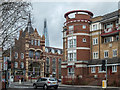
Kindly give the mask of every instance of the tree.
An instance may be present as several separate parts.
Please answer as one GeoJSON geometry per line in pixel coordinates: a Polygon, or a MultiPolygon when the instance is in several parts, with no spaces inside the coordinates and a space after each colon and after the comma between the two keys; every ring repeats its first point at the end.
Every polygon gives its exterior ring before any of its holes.
{"type": "Polygon", "coordinates": [[[1,46],[4,50],[5,49],[9,48],[10,44],[13,44],[14,41],[15,40],[13,39],[18,37],[19,30],[20,30],[25,27],[26,27],[27,23],[27,21],[29,14],[31,10],[31,3],[19,1],[20,2],[4,2],[0,3],[0,48],[1,46]]]}

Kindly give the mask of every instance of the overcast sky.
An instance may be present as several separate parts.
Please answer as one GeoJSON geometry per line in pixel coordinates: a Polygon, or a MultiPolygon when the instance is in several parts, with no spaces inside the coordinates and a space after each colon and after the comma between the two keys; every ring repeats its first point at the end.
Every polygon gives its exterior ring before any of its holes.
{"type": "Polygon", "coordinates": [[[118,2],[32,2],[33,10],[32,9],[32,14],[33,20],[32,18],[33,24],[33,28],[36,28],[38,31],[40,35],[42,35],[44,23],[44,20],[46,17],[47,21],[47,26],[48,30],[50,47],[63,48],[62,37],[63,39],[62,34],[63,23],[65,22],[64,14],[69,11],[74,10],[87,10],[91,11],[94,15],[94,17],[96,16],[100,16],[114,11],[118,9],[118,2]]]}

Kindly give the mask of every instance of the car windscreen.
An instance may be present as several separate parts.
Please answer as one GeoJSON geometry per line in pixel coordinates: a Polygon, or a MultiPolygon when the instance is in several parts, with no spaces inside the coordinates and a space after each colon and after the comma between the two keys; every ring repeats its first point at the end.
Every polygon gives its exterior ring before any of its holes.
{"type": "Polygon", "coordinates": [[[50,78],[49,81],[56,81],[56,79],[52,78],[50,78]]]}

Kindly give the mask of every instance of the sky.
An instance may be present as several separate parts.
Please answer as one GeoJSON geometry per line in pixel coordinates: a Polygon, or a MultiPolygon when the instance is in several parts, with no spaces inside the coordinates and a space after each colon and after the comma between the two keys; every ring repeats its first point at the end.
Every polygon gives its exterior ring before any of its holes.
{"type": "Polygon", "coordinates": [[[118,10],[118,4],[117,0],[116,2],[110,2],[107,0],[109,2],[86,2],[88,1],[82,2],[83,1],[77,2],[73,2],[74,1],[72,0],[72,2],[55,2],[56,1],[49,2],[45,1],[47,2],[40,2],[36,1],[32,2],[32,8],[33,6],[32,14],[32,18],[33,28],[36,28],[38,31],[40,35],[42,35],[44,24],[44,20],[46,17],[47,21],[47,26],[49,37],[49,41],[50,47],[63,48],[63,40],[62,42],[63,36],[62,32],[63,28],[63,25],[65,21],[64,14],[68,12],[68,11],[77,10],[86,10],[91,11],[94,15],[94,17],[99,16],[101,16],[114,11],[117,10],[118,10]]]}

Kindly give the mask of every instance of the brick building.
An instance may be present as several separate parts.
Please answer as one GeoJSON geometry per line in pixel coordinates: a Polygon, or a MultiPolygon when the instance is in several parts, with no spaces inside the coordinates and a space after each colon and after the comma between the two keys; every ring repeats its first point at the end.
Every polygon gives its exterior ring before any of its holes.
{"type": "Polygon", "coordinates": [[[62,49],[49,47],[45,47],[45,37],[44,35],[40,36],[37,31],[37,29],[33,29],[30,18],[30,15],[29,18],[27,26],[24,31],[22,30],[20,30],[19,38],[17,39],[15,39],[15,44],[13,48],[12,49],[12,58],[11,60],[12,64],[11,71],[11,75],[14,76],[14,81],[18,81],[20,79],[25,80],[29,81],[27,80],[35,79],[39,77],[43,77],[52,75],[57,78],[58,78],[62,77],[58,74],[60,70],[60,69],[57,68],[61,66],[59,65],[58,64],[59,60],[62,60],[62,49]],[[55,65],[53,65],[52,61],[53,57],[55,65]],[[53,66],[54,66],[55,73],[53,71],[53,66]],[[48,52],[45,50],[49,49],[49,51],[48,52]],[[46,61],[47,59],[47,63],[46,61]],[[48,63],[49,61],[50,63],[48,63]],[[53,51],[55,52],[52,52],[53,51]]]}
{"type": "Polygon", "coordinates": [[[112,85],[116,86],[120,85],[120,74],[119,69],[120,71],[120,58],[119,60],[120,52],[120,32],[119,25],[120,23],[119,10],[116,11],[102,16],[99,16],[92,18],[93,14],[91,12],[82,10],[73,10],[75,11],[71,11],[65,14],[66,22],[64,23],[63,32],[63,59],[61,68],[62,70],[62,83],[69,84],[73,84],[71,83],[78,84],[83,84],[96,85],[100,85],[102,84],[102,80],[105,80],[106,76],[106,71],[102,71],[102,60],[107,60],[107,65],[108,85],[112,85]],[[71,18],[67,15],[71,14],[76,13],[73,15],[75,16],[71,18]]]}
{"type": "Polygon", "coordinates": [[[73,11],[68,12],[63,16],[66,18],[66,22],[64,23],[63,38],[63,60],[61,68],[62,70],[62,82],[65,83],[70,82],[68,83],[73,83],[73,79],[75,83],[77,79],[80,78],[84,79],[87,75],[88,74],[87,67],[88,61],[90,58],[90,24],[88,23],[92,22],[90,20],[93,15],[90,11],[80,10],[75,10],[73,11]],[[70,14],[74,14],[74,17],[71,17],[69,16],[70,14]]]}
{"type": "Polygon", "coordinates": [[[107,60],[107,69],[108,81],[108,85],[116,85],[116,86],[120,85],[120,71],[119,73],[120,67],[120,58],[119,60],[120,54],[120,41],[119,36],[120,38],[119,19],[120,19],[119,14],[119,10],[113,12],[105,15],[96,17],[92,19],[90,34],[91,32],[91,60],[89,62],[89,66],[88,64],[89,70],[89,75],[94,78],[93,82],[90,83],[102,84],[100,83],[104,78],[105,80],[106,74],[105,76],[106,71],[102,71],[102,60],[107,60]]]}

